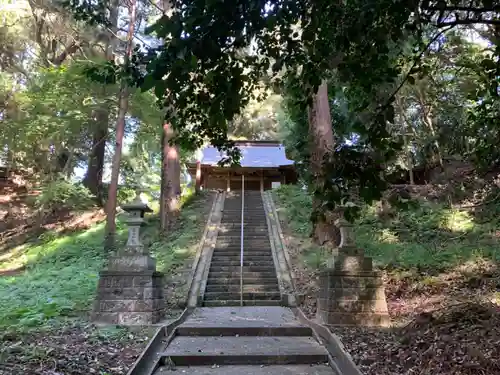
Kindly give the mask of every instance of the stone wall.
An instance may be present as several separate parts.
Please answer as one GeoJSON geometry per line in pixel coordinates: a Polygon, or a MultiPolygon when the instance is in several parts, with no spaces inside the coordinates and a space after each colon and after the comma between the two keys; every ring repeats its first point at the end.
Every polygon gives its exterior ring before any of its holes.
{"type": "Polygon", "coordinates": [[[383,283],[380,273],[372,271],[339,271],[332,269],[324,270],[320,275],[320,289],[317,302],[317,318],[322,322],[329,325],[340,325],[385,326],[389,324],[389,319],[383,283]]]}
{"type": "Polygon", "coordinates": [[[96,301],[94,307],[94,320],[104,323],[113,324],[136,325],[143,325],[154,323],[158,321],[162,318],[164,311],[163,282],[163,274],[155,271],[142,271],[138,272],[128,271],[112,271],[107,270],[101,271],[100,276],[96,301]]]}
{"type": "Polygon", "coordinates": [[[343,212],[340,212],[341,216],[335,223],[341,234],[341,242],[338,248],[334,249],[328,265],[329,268],[321,273],[319,283],[320,288],[317,303],[317,319],[324,324],[333,325],[386,326],[390,323],[382,278],[380,273],[373,270],[372,259],[364,256],[363,249],[356,247],[354,239],[353,224],[347,222],[343,217],[343,212]]]}

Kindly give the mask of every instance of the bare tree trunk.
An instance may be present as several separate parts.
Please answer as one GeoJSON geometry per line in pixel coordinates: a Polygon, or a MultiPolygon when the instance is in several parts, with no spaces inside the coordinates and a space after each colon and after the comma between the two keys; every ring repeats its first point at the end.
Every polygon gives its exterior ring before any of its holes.
{"type": "MultiPolygon", "coordinates": [[[[174,181],[175,193],[180,203],[181,192],[182,194],[181,183],[181,174],[182,170],[180,160],[180,147],[177,145],[175,145],[176,158],[175,161],[175,170],[174,181]]],[[[178,209],[177,213],[178,215],[179,211],[178,209]]]]}
{"type": "Polygon", "coordinates": [[[180,168],[178,147],[169,143],[175,133],[169,123],[165,123],[163,127],[162,146],[162,172],[161,207],[161,212],[160,225],[163,233],[167,232],[175,220],[179,213],[180,207],[180,168]]]}
{"type": "Polygon", "coordinates": [[[423,91],[419,89],[418,93],[420,104],[422,108],[423,114],[423,122],[428,128],[434,140],[434,144],[435,148],[434,156],[443,171],[444,167],[442,155],[439,142],[437,139],[436,134],[433,123],[432,114],[432,104],[428,104],[423,91]]]}
{"type": "MultiPolygon", "coordinates": [[[[334,143],[332,124],[328,94],[328,88],[327,83],[324,79],[313,99],[313,103],[309,110],[309,126],[311,137],[311,169],[313,173],[313,184],[318,187],[323,185],[325,178],[323,163],[333,149],[334,143]]],[[[331,243],[336,246],[340,243],[340,239],[338,230],[332,222],[330,214],[324,215],[317,215],[313,227],[312,237],[315,242],[320,245],[331,243]]],[[[313,212],[318,213],[323,202],[319,198],[313,197],[313,212]]]]}
{"type": "Polygon", "coordinates": [[[433,124],[431,109],[428,109],[425,114],[424,119],[425,124],[427,125],[429,129],[434,140],[434,145],[436,149],[435,152],[435,156],[440,167],[443,171],[444,167],[443,160],[439,142],[436,137],[436,133],[433,124]]]}
{"type": "MultiPolygon", "coordinates": [[[[119,107],[116,125],[116,140],[114,153],[113,157],[111,179],[108,192],[108,198],[106,210],[107,213],[105,235],[105,248],[109,250],[113,249],[115,244],[116,223],[115,221],[116,217],[117,197],[118,183],[122,150],[122,146],[125,130],[125,120],[128,109],[129,101],[129,88],[125,77],[121,82],[119,97],[119,107]]],[[[128,0],[129,24],[127,38],[127,47],[124,62],[124,66],[128,66],[133,49],[133,43],[136,15],[136,0],[128,0]]]]}
{"type": "MultiPolygon", "coordinates": [[[[97,197],[99,204],[103,205],[102,190],[102,180],[104,167],[106,144],[109,133],[110,109],[110,104],[103,103],[95,112],[95,120],[92,139],[92,147],[90,152],[86,174],[83,182],[86,187],[97,197]]],[[[116,34],[118,30],[118,22],[119,0],[114,0],[110,5],[109,9],[110,13],[109,17],[110,27],[108,31],[108,39],[105,48],[105,57],[107,61],[113,61],[114,57],[116,38],[116,34]]],[[[106,86],[103,86],[100,93],[104,99],[106,96],[106,86]]]]}
{"type": "MultiPolygon", "coordinates": [[[[174,222],[180,211],[180,196],[181,192],[180,181],[180,169],[179,147],[176,145],[170,145],[171,140],[175,134],[173,129],[170,124],[164,122],[162,137],[162,175],[160,205],[160,229],[165,235],[174,222]]],[[[159,0],[158,5],[162,10],[165,15],[170,16],[172,13],[172,3],[168,0],[159,0]]]]}
{"type": "Polygon", "coordinates": [[[168,170],[167,166],[168,146],[169,148],[167,136],[163,127],[162,132],[161,141],[162,145],[161,178],[160,205],[160,228],[161,232],[166,233],[168,228],[168,220],[167,199],[168,192],[166,191],[170,188],[167,184],[167,174],[168,170]]]}
{"type": "Polygon", "coordinates": [[[102,178],[104,166],[106,144],[106,140],[108,136],[109,111],[105,109],[99,109],[96,113],[96,127],[93,133],[92,142],[92,147],[88,162],[86,174],[84,178],[83,183],[97,198],[100,204],[102,204],[102,178]]]}
{"type": "Polygon", "coordinates": [[[410,185],[415,185],[414,178],[414,173],[413,156],[408,146],[408,128],[414,129],[413,128],[405,112],[405,109],[399,97],[400,96],[396,96],[396,103],[398,107],[405,124],[403,128],[404,133],[403,137],[407,160],[409,173],[410,185]]]}

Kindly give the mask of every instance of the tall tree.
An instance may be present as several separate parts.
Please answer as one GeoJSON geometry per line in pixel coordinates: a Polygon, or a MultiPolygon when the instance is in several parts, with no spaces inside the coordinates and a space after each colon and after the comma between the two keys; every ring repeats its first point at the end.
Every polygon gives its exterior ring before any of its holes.
{"type": "MultiPolygon", "coordinates": [[[[114,247],[115,234],[116,230],[116,212],[117,202],[118,182],[120,170],[120,166],[125,128],[126,116],[128,111],[130,94],[129,87],[128,77],[124,76],[121,80],[119,96],[119,102],[118,113],[116,123],[116,128],[115,145],[113,157],[111,179],[109,186],[107,203],[106,208],[106,222],[105,235],[106,239],[105,248],[110,249],[114,247]]],[[[134,47],[134,36],[136,23],[137,9],[137,4],[136,0],[127,0],[128,16],[128,29],[126,43],[126,50],[123,61],[123,70],[127,71],[131,62],[131,58],[134,47]]]]}
{"type": "MultiPolygon", "coordinates": [[[[88,162],[87,171],[84,180],[84,184],[91,192],[97,196],[99,201],[102,203],[102,180],[104,167],[106,146],[109,133],[110,114],[111,108],[109,101],[103,101],[94,113],[94,120],[92,124],[92,144],[91,151],[88,162]]],[[[108,5],[109,18],[108,19],[108,25],[105,29],[104,57],[106,61],[114,62],[117,43],[118,23],[120,4],[119,0],[111,0],[106,2],[108,5]]],[[[105,98],[109,89],[105,84],[101,90],[101,95],[105,98]]]]}
{"type": "MultiPolygon", "coordinates": [[[[162,135],[161,139],[162,145],[162,178],[160,202],[160,228],[164,234],[168,232],[169,228],[176,219],[180,209],[180,197],[181,193],[180,178],[180,171],[181,173],[179,148],[176,143],[175,130],[169,122],[165,121],[162,128],[162,135]]],[[[161,0],[159,7],[162,9],[163,17],[171,17],[174,11],[172,2],[168,0],[161,0]]]]}

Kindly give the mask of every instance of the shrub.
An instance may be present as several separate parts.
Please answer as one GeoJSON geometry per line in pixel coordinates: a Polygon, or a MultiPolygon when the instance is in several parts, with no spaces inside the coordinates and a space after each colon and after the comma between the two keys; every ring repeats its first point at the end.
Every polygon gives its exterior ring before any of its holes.
{"type": "Polygon", "coordinates": [[[38,195],[34,201],[35,207],[39,208],[60,210],[62,208],[79,210],[87,208],[95,204],[95,197],[83,184],[79,183],[75,184],[63,178],[59,178],[45,184],[42,188],[41,194],[38,195]]]}

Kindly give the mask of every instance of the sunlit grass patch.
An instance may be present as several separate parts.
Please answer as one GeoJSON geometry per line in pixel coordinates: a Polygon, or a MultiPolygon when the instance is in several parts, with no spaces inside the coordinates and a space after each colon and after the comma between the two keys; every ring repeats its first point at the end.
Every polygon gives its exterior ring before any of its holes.
{"type": "MultiPolygon", "coordinates": [[[[495,235],[497,225],[487,222],[477,223],[470,213],[449,209],[446,205],[424,202],[419,205],[395,210],[389,219],[377,216],[377,204],[363,207],[362,216],[358,219],[354,228],[356,244],[364,249],[367,256],[372,256],[376,266],[402,269],[417,268],[433,268],[437,270],[452,268],[469,261],[473,262],[483,259],[500,260],[500,245],[495,235]]],[[[308,238],[311,232],[310,215],[312,208],[312,201],[308,193],[297,186],[286,185],[273,192],[279,215],[286,221],[294,236],[304,239],[308,238]]]]}
{"type": "Polygon", "coordinates": [[[378,235],[378,240],[383,243],[393,244],[399,242],[398,236],[392,231],[386,228],[380,231],[378,235]]]}
{"type": "MultiPolygon", "coordinates": [[[[26,270],[16,276],[0,277],[0,331],[8,327],[14,330],[28,329],[34,327],[39,328],[49,322],[60,321],[65,319],[86,317],[90,309],[95,295],[99,272],[103,267],[107,255],[103,250],[104,223],[100,223],[87,230],[56,236],[44,236],[37,241],[17,249],[4,261],[0,263],[2,268],[16,264],[24,266],[26,270]]],[[[206,195],[186,200],[176,230],[163,239],[158,233],[158,217],[149,218],[144,231],[144,236],[158,262],[160,270],[168,274],[196,253],[198,241],[204,228],[205,217],[200,209],[206,200],[206,195]]],[[[119,215],[117,222],[117,238],[118,246],[124,246],[128,229],[123,215],[119,215]]]]}
{"type": "Polygon", "coordinates": [[[441,227],[449,230],[455,232],[464,232],[473,230],[475,225],[472,216],[467,212],[455,210],[445,210],[444,213],[442,222],[441,227]]]}

